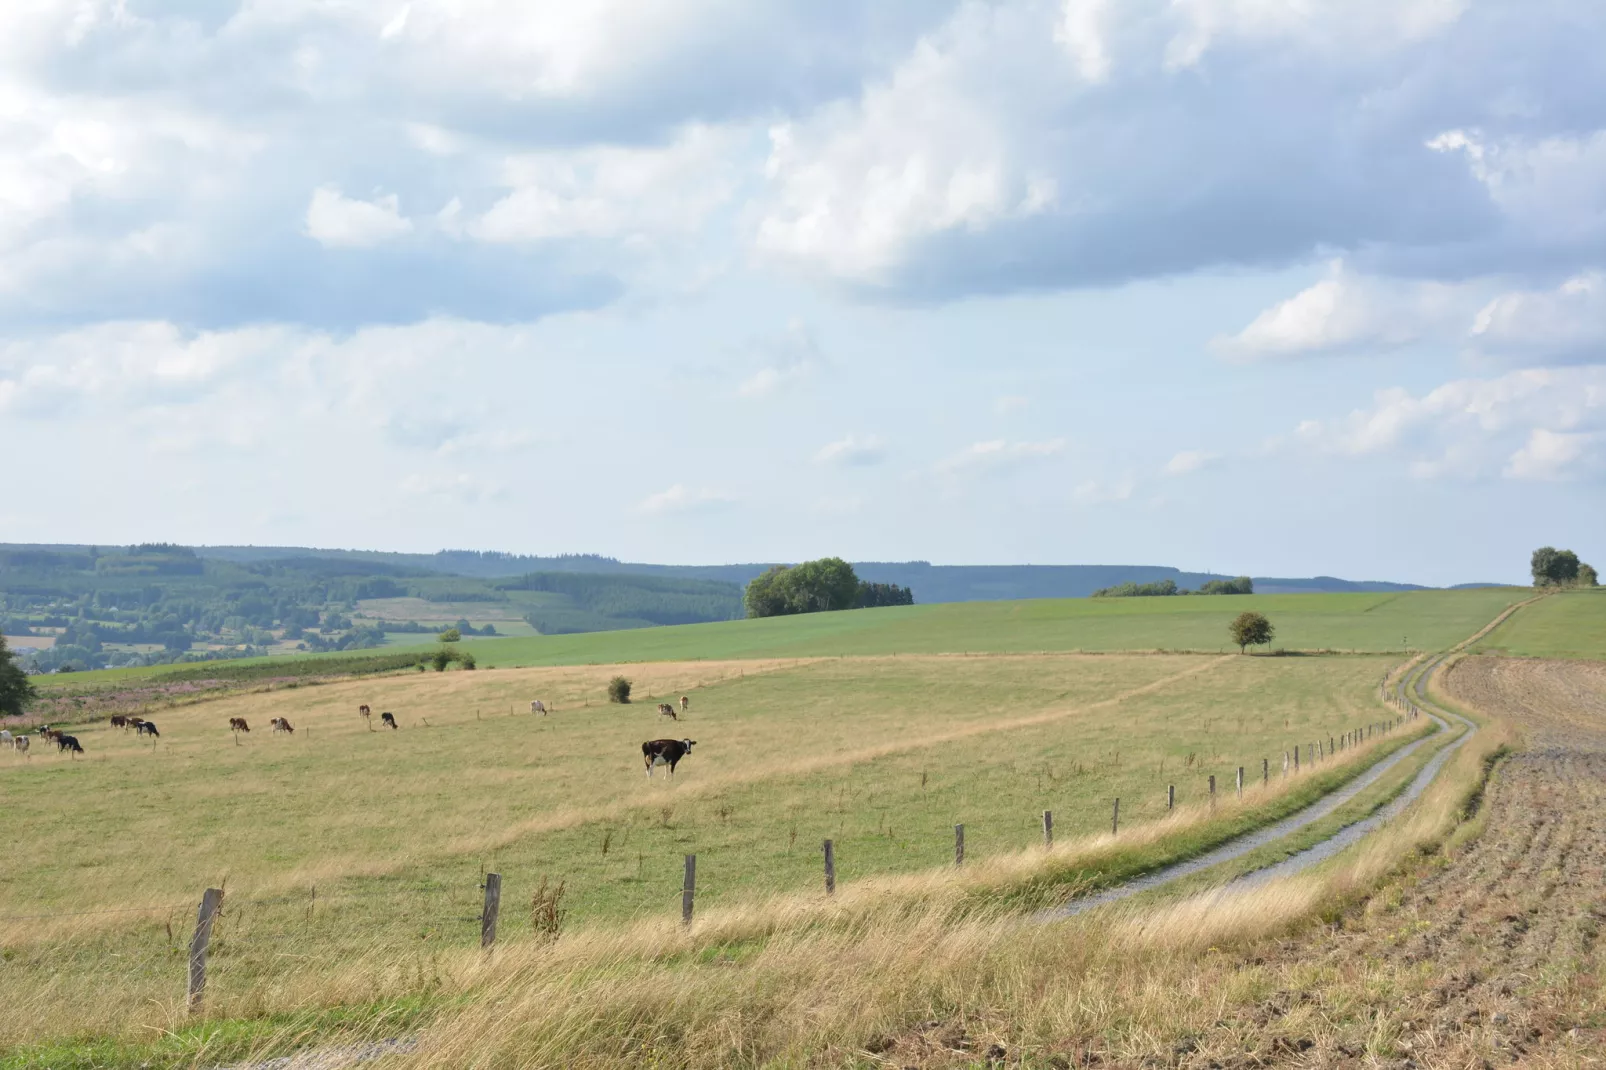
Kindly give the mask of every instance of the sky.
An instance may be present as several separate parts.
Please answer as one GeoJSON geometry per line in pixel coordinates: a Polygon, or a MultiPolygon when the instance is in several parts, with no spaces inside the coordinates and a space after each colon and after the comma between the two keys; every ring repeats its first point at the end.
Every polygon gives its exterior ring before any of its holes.
{"type": "Polygon", "coordinates": [[[1606,13],[1595,0],[1083,0],[1002,2],[746,0],[8,0],[0,6],[0,435],[8,489],[0,498],[0,541],[110,544],[139,541],[600,553],[643,562],[704,563],[842,557],[946,563],[1165,564],[1216,572],[1450,583],[1524,580],[1530,550],[1553,543],[1606,566],[1606,13]]]}

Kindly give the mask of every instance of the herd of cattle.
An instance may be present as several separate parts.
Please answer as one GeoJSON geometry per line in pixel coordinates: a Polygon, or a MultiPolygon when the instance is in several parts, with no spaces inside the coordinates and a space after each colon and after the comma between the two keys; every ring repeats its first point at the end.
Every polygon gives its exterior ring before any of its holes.
{"type": "MultiPolygon", "coordinates": [[[[641,744],[647,777],[652,777],[655,766],[666,765],[671,778],[679,761],[689,754],[696,741],[688,739],[656,739],[641,744]]],[[[76,737],[46,725],[37,730],[41,739],[57,744],[59,753],[66,753],[71,757],[83,754],[84,749],[76,737]]],[[[125,730],[134,727],[137,736],[150,735],[154,740],[161,737],[155,723],[137,716],[114,715],[109,718],[110,726],[125,730]]],[[[31,738],[27,735],[14,735],[8,730],[0,730],[0,744],[27,756],[31,746],[31,738]]],[[[689,711],[689,696],[679,698],[679,712],[670,702],[658,703],[658,714],[679,721],[679,714],[689,711]]],[[[270,719],[272,733],[294,734],[295,729],[287,718],[281,716],[270,719]]],[[[229,730],[237,736],[252,731],[245,717],[230,717],[229,730]]],[[[381,711],[381,724],[396,731],[398,727],[393,712],[381,711]]],[[[359,706],[358,713],[373,731],[371,707],[366,703],[359,706]]],[[[550,710],[540,699],[531,701],[531,712],[546,715],[550,710]]]]}

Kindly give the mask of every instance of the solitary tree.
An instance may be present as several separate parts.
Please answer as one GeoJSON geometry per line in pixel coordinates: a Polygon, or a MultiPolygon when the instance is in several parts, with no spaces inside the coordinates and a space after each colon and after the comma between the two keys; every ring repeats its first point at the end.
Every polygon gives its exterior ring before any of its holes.
{"type": "Polygon", "coordinates": [[[16,662],[16,657],[7,647],[4,636],[0,634],[0,715],[19,716],[23,713],[25,704],[36,697],[36,691],[28,676],[16,662]]]}
{"type": "Polygon", "coordinates": [[[1578,581],[1581,564],[1576,554],[1570,550],[1560,550],[1547,546],[1535,550],[1531,557],[1531,571],[1534,585],[1538,587],[1571,585],[1578,581]]]}
{"type": "Polygon", "coordinates": [[[1265,645],[1271,643],[1275,633],[1273,625],[1263,614],[1255,611],[1244,611],[1229,624],[1229,631],[1233,641],[1239,645],[1241,654],[1245,652],[1248,645],[1265,645]]]}
{"type": "Polygon", "coordinates": [[[437,638],[443,643],[451,643],[460,642],[462,633],[459,628],[455,627],[451,627],[442,631],[437,638]]]}
{"type": "Polygon", "coordinates": [[[631,700],[632,685],[630,680],[621,676],[615,676],[610,681],[607,689],[610,702],[624,704],[628,704],[631,700]]]}
{"type": "Polygon", "coordinates": [[[1581,587],[1593,587],[1598,586],[1598,574],[1594,567],[1586,563],[1580,563],[1576,584],[1581,587]]]}

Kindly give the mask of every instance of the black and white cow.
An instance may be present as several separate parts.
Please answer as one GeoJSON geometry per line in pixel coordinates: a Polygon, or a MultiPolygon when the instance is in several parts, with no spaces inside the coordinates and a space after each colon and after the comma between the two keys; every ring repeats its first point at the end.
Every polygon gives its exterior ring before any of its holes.
{"type": "Polygon", "coordinates": [[[146,720],[139,722],[136,726],[136,735],[141,736],[148,734],[154,738],[159,738],[160,734],[154,722],[146,720]]]}
{"type": "Polygon", "coordinates": [[[671,778],[678,762],[689,754],[696,741],[692,740],[660,739],[642,743],[642,750],[647,776],[652,778],[654,766],[661,764],[667,765],[671,778]]]}
{"type": "Polygon", "coordinates": [[[66,734],[57,734],[56,741],[59,752],[68,752],[70,757],[85,753],[76,737],[66,734]]]}
{"type": "Polygon", "coordinates": [[[390,727],[394,730],[398,728],[393,713],[389,712],[382,712],[381,716],[383,724],[390,727]]]}

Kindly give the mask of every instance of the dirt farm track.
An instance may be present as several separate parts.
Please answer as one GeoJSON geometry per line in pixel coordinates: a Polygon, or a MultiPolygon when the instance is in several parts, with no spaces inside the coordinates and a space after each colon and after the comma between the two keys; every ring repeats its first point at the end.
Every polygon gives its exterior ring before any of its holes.
{"type": "MultiPolygon", "coordinates": [[[[1466,657],[1450,669],[1444,690],[1465,705],[1512,719],[1523,733],[1523,750],[1505,761],[1488,795],[1486,831],[1458,854],[1404,884],[1397,906],[1331,925],[1316,955],[1343,970],[1363,968],[1373,976],[1365,987],[1394,1005],[1380,1016],[1397,1024],[1407,1064],[1477,1067],[1515,1063],[1540,1066],[1600,1065],[1606,1060],[1598,938],[1606,916],[1606,663],[1466,657]]],[[[1345,1065],[1360,1036],[1302,1057],[1306,1065],[1345,1065]]],[[[1257,1015],[1276,1016],[1290,1009],[1274,1000],[1257,1009],[1257,1015]]]]}

